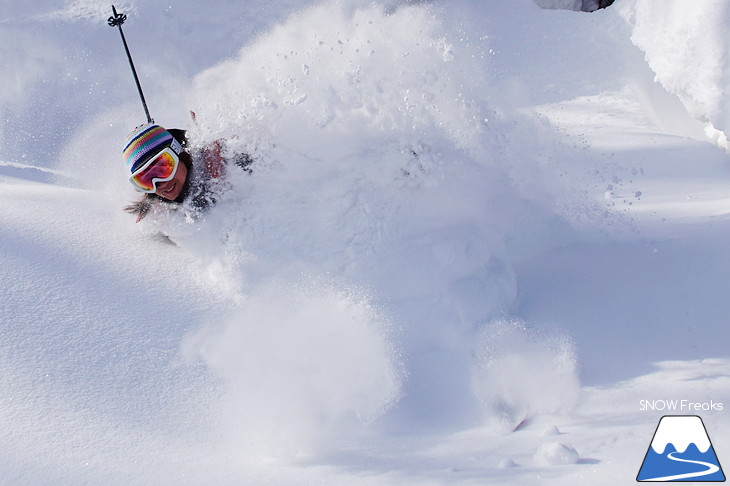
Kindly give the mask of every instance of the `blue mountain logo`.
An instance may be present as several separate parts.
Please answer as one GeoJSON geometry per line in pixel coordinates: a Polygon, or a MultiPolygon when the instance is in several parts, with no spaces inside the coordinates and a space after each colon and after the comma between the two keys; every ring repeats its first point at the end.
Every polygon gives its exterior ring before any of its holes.
{"type": "Polygon", "coordinates": [[[699,482],[724,482],[726,479],[700,416],[670,416],[663,416],[660,420],[637,477],[637,481],[642,482],[686,481],[699,482]]]}

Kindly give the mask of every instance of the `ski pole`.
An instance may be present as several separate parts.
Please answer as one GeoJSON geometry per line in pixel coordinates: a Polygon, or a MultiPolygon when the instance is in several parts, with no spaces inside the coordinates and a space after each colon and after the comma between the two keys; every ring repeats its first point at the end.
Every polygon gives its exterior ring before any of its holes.
{"type": "Polygon", "coordinates": [[[107,19],[110,27],[118,27],[134,78],[146,115],[148,123],[152,123],[153,121],[150,115],[147,105],[136,71],[122,28],[122,24],[126,21],[127,16],[123,14],[118,13],[113,5],[112,6],[113,15],[107,19]]]}

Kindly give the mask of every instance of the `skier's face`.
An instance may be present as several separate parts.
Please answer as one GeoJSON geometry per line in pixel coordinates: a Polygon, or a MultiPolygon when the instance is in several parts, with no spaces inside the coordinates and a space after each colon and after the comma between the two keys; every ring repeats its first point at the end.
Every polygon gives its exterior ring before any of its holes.
{"type": "Polygon", "coordinates": [[[188,171],[186,165],[181,161],[173,178],[167,181],[163,182],[157,184],[155,194],[161,197],[172,201],[178,198],[183,189],[187,176],[188,171]]]}

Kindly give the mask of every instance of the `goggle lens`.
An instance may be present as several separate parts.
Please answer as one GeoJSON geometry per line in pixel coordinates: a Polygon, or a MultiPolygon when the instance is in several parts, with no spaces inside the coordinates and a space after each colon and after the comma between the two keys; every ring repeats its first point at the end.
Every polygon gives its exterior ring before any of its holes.
{"type": "Polygon", "coordinates": [[[165,149],[154,157],[142,168],[130,176],[130,181],[141,190],[148,193],[152,193],[156,191],[156,183],[166,181],[172,179],[175,174],[179,160],[176,154],[169,149],[165,149]]]}

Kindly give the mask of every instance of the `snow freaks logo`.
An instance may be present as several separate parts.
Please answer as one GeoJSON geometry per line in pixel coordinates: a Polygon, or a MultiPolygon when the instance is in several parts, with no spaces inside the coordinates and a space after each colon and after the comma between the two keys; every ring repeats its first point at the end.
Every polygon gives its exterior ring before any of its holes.
{"type": "Polygon", "coordinates": [[[693,415],[668,415],[661,418],[636,479],[640,482],[685,481],[702,482],[722,482],[726,479],[701,418],[693,415]]]}

